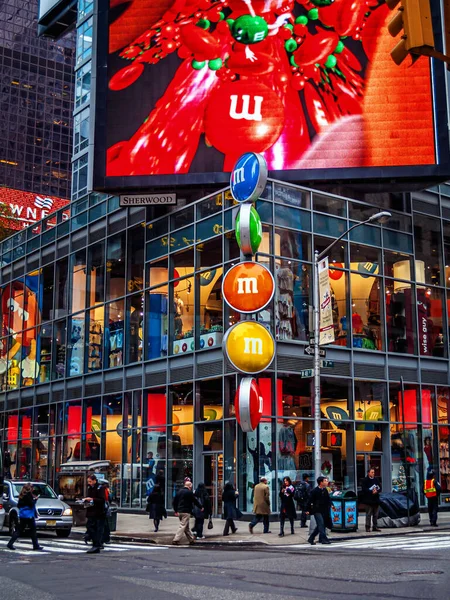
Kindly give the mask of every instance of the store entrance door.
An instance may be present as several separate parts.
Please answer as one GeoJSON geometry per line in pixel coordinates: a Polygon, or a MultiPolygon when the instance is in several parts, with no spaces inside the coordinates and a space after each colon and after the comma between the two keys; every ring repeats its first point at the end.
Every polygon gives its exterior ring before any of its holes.
{"type": "Polygon", "coordinates": [[[361,481],[367,474],[370,468],[373,468],[375,471],[375,475],[380,481],[382,487],[383,489],[382,474],[382,453],[359,453],[356,455],[357,489],[361,491],[361,481]]]}
{"type": "Polygon", "coordinates": [[[223,471],[223,452],[216,452],[212,453],[203,453],[203,470],[205,486],[210,496],[213,514],[214,517],[220,517],[222,513],[222,493],[223,471]]]}

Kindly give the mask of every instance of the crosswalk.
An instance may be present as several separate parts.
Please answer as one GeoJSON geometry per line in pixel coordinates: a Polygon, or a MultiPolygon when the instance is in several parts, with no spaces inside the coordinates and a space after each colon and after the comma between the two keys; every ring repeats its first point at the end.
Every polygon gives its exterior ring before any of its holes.
{"type": "MultiPolygon", "coordinates": [[[[39,542],[44,549],[43,551],[33,551],[31,540],[26,539],[22,540],[17,540],[14,544],[15,550],[8,550],[7,545],[9,538],[0,538],[0,553],[3,555],[9,554],[14,555],[32,555],[36,556],[43,555],[48,555],[48,553],[59,554],[84,554],[89,548],[82,539],[69,538],[64,540],[56,538],[44,538],[40,537],[39,542]]],[[[111,543],[106,545],[102,553],[141,551],[151,551],[164,549],[168,548],[161,546],[126,543],[111,543]]]]}
{"type": "MultiPolygon", "coordinates": [[[[351,550],[398,551],[415,551],[438,550],[445,548],[450,548],[450,536],[448,532],[441,532],[443,533],[422,534],[394,535],[390,537],[373,537],[369,538],[335,542],[331,539],[331,545],[326,545],[318,544],[312,549],[336,550],[340,549],[351,550]]],[[[311,548],[310,544],[303,544],[294,546],[299,549],[311,548]]]]}

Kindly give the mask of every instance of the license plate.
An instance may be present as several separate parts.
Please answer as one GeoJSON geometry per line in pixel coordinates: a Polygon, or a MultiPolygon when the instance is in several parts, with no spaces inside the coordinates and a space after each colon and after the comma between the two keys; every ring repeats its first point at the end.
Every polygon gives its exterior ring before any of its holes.
{"type": "Polygon", "coordinates": [[[50,527],[55,526],[56,526],[56,520],[47,520],[46,523],[46,525],[50,527]]]}

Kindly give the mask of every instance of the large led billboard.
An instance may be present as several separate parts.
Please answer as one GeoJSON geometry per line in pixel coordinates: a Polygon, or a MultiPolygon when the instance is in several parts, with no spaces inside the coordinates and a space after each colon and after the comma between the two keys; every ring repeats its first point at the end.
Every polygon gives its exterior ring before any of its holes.
{"type": "Polygon", "coordinates": [[[443,66],[423,57],[412,64],[409,59],[397,67],[389,55],[396,42],[389,34],[386,27],[393,14],[382,0],[100,0],[98,20],[98,56],[96,110],[95,188],[101,189],[140,188],[163,184],[225,182],[236,158],[246,150],[264,154],[272,177],[295,181],[324,179],[407,178],[439,179],[450,175],[446,126],[446,110],[443,66]]]}

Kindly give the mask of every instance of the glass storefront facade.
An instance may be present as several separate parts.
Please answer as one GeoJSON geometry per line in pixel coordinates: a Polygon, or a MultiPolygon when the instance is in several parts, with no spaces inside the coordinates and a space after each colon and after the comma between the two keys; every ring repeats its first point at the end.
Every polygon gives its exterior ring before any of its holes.
{"type": "MultiPolygon", "coordinates": [[[[167,506],[186,476],[205,481],[213,496],[215,513],[221,513],[221,486],[230,479],[240,490],[241,510],[252,511],[252,486],[263,473],[269,479],[276,507],[278,482],[288,474],[294,481],[313,471],[313,425],[311,380],[299,375],[313,363],[304,352],[312,331],[312,249],[321,250],[354,223],[362,221],[381,208],[393,212],[387,225],[363,225],[335,247],[329,257],[335,342],[326,349],[333,366],[322,370],[322,469],[339,488],[356,490],[369,465],[375,468],[385,491],[405,491],[407,476],[422,500],[423,479],[429,465],[439,470],[444,493],[450,494],[448,436],[449,383],[450,193],[446,185],[422,194],[387,194],[356,199],[270,181],[256,206],[263,223],[263,241],[255,259],[272,269],[277,289],[271,305],[257,317],[277,335],[277,353],[271,368],[257,377],[264,401],[263,419],[255,432],[244,435],[235,422],[234,398],[239,377],[222,356],[223,333],[240,318],[224,304],[221,291],[222,275],[241,258],[234,234],[236,208],[228,189],[209,194],[193,190],[183,206],[156,218],[152,208],[120,208],[118,198],[95,194],[72,203],[70,220],[58,213],[56,228],[43,222],[6,240],[1,246],[0,433],[11,460],[7,475],[45,479],[57,487],[60,464],[82,460],[108,460],[112,494],[123,509],[144,507],[147,493],[157,478],[165,484],[167,506]],[[403,397],[400,390],[400,376],[406,384],[403,397]]],[[[68,496],[73,492],[66,480],[59,490],[68,496]]]]}

